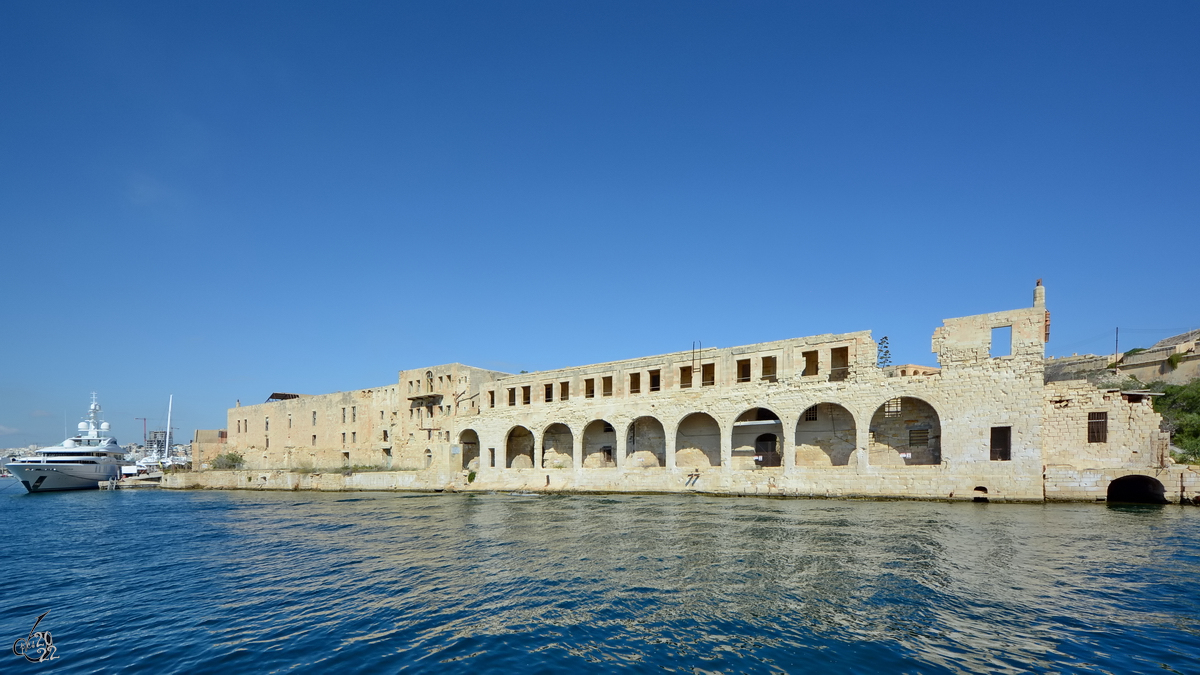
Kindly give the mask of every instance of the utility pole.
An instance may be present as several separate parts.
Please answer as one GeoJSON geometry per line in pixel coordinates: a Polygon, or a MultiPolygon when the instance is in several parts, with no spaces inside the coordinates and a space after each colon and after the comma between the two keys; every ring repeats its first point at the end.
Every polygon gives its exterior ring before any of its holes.
{"type": "Polygon", "coordinates": [[[1120,356],[1119,345],[1119,327],[1116,327],[1115,332],[1115,349],[1114,360],[1118,360],[1120,356]]]}

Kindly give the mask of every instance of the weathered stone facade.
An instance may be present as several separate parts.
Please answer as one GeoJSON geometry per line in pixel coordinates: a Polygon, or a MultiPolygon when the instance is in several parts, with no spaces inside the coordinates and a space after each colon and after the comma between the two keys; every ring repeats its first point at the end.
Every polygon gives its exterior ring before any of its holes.
{"type": "Polygon", "coordinates": [[[248,473],[174,478],[175,485],[336,489],[538,489],[588,491],[697,491],[734,494],[1012,500],[1094,499],[1071,480],[1089,471],[1107,476],[1097,486],[1129,473],[1161,476],[1168,495],[1197,489],[1197,474],[1184,467],[1169,467],[1164,455],[1166,440],[1147,397],[1099,390],[1083,381],[1044,383],[1044,347],[1050,326],[1040,284],[1032,307],[945,320],[931,340],[941,368],[877,368],[877,345],[868,332],[824,335],[729,348],[682,352],[572,368],[513,375],[455,364],[401,371],[396,385],[232,408],[227,447],[246,456],[248,473]],[[1105,413],[1106,436],[1096,441],[1098,413],[1105,413]]]}

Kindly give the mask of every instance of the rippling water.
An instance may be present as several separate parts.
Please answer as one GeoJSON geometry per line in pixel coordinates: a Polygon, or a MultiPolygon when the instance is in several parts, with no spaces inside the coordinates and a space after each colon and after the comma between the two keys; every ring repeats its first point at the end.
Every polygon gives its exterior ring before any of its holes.
{"type": "Polygon", "coordinates": [[[50,610],[39,629],[51,631],[60,659],[30,665],[3,648],[0,672],[266,673],[271,672],[529,672],[633,670],[695,673],[770,672],[1200,672],[1200,508],[1007,505],[648,496],[418,495],[371,493],[121,491],[24,495],[18,487],[0,492],[7,533],[0,557],[4,577],[0,643],[27,635],[36,616],[50,610]]]}

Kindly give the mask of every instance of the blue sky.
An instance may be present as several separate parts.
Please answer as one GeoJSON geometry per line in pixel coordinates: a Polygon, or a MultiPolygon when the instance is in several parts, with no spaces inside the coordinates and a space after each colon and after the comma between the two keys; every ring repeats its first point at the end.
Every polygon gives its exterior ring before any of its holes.
{"type": "Polygon", "coordinates": [[[493,3],[61,2],[8,0],[0,9],[0,447],[58,442],[97,390],[119,441],[140,441],[140,416],[162,427],[168,394],[175,394],[177,435],[222,426],[233,402],[259,403],[274,391],[320,393],[390,384],[400,369],[456,361],[515,373],[689,349],[865,329],[890,337],[894,362],[934,363],[929,337],[942,318],[1027,306],[1035,279],[1044,277],[1053,318],[1052,355],[1111,351],[1113,328],[1122,327],[1122,350],[1200,325],[1195,269],[1200,233],[1200,3],[498,2],[493,3]]]}

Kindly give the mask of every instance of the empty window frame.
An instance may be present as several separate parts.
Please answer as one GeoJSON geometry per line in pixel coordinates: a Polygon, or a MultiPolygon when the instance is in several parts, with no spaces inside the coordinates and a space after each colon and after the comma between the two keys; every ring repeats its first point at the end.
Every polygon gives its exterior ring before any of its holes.
{"type": "Polygon", "coordinates": [[[569,400],[570,390],[570,382],[559,382],[559,397],[561,401],[565,401],[569,400]]]}
{"type": "Polygon", "coordinates": [[[1107,412],[1093,412],[1088,414],[1088,429],[1087,431],[1089,443],[1107,443],[1107,412]]]}
{"type": "Polygon", "coordinates": [[[641,373],[629,373],[629,392],[632,394],[636,394],[641,392],[641,373]]]}
{"type": "Polygon", "coordinates": [[[818,352],[815,350],[802,352],[802,357],[804,364],[804,369],[801,376],[814,376],[818,374],[819,370],[818,352]]]}
{"type": "Polygon", "coordinates": [[[344,406],[342,409],[341,407],[342,422],[345,423],[347,422],[347,416],[346,409],[344,406]]]}
{"type": "Polygon", "coordinates": [[[1011,427],[1007,426],[991,428],[990,451],[990,461],[1011,461],[1011,427]]]}
{"type": "Polygon", "coordinates": [[[553,393],[554,386],[552,383],[544,384],[544,402],[552,402],[554,399],[554,391],[553,393]]]}
{"type": "Polygon", "coordinates": [[[606,397],[611,397],[613,394],[613,376],[603,376],[602,381],[602,395],[606,397]]]}
{"type": "Polygon", "coordinates": [[[909,447],[929,447],[929,429],[910,429],[908,433],[908,443],[909,447]]]}
{"type": "Polygon", "coordinates": [[[314,446],[317,444],[317,437],[316,435],[312,435],[311,440],[311,445],[314,446]]]}
{"type": "Polygon", "coordinates": [[[382,439],[385,443],[389,441],[389,434],[388,430],[383,430],[382,433],[382,439]]]}
{"type": "Polygon", "coordinates": [[[902,398],[895,398],[889,400],[884,403],[884,418],[895,418],[900,417],[902,410],[902,398]]]}
{"type": "Polygon", "coordinates": [[[736,361],[736,368],[737,374],[736,381],[740,383],[743,382],[749,382],[751,379],[751,359],[742,359],[736,361]]]}
{"type": "Polygon", "coordinates": [[[530,405],[532,396],[531,395],[531,391],[532,389],[530,385],[522,386],[522,405],[530,405]]]}
{"type": "Polygon", "coordinates": [[[312,411],[312,426],[316,426],[317,422],[317,413],[314,409],[314,411],[312,411]]]}
{"type": "Polygon", "coordinates": [[[764,356],[761,360],[761,379],[764,380],[774,382],[777,378],[777,360],[775,356],[764,356]]]}
{"type": "Polygon", "coordinates": [[[649,391],[654,392],[660,391],[661,387],[661,375],[660,370],[649,370],[649,391]]]}
{"type": "Polygon", "coordinates": [[[692,378],[693,374],[691,366],[683,366],[679,368],[679,385],[681,389],[692,388],[692,378]]]}
{"type": "Polygon", "coordinates": [[[805,410],[804,415],[804,421],[816,421],[818,418],[818,405],[814,405],[805,410]]]}
{"type": "Polygon", "coordinates": [[[715,386],[715,363],[709,363],[701,365],[702,386],[715,386]]]}
{"type": "Polygon", "coordinates": [[[351,409],[351,423],[356,422],[357,418],[356,411],[356,406],[352,406],[351,409]]]}
{"type": "Polygon", "coordinates": [[[351,443],[356,443],[356,432],[351,432],[351,443]]]}
{"type": "Polygon", "coordinates": [[[993,358],[1008,356],[1012,355],[1012,326],[1005,326],[995,327],[991,329],[991,341],[990,345],[989,356],[993,358]]]}
{"type": "Polygon", "coordinates": [[[515,406],[517,401],[516,392],[516,388],[508,388],[507,392],[508,394],[508,406],[515,406]]]}
{"type": "Polygon", "coordinates": [[[585,398],[595,398],[595,380],[591,378],[585,380],[585,398]]]}
{"type": "Polygon", "coordinates": [[[840,381],[844,380],[848,377],[849,369],[849,351],[848,347],[835,347],[830,350],[830,381],[840,381]]]}
{"type": "Polygon", "coordinates": [[[496,403],[496,391],[488,391],[488,399],[490,408],[494,408],[496,403]]]}
{"type": "Polygon", "coordinates": [[[343,445],[345,445],[347,441],[347,433],[345,432],[341,432],[341,441],[343,445]]]}
{"type": "Polygon", "coordinates": [[[264,430],[265,432],[269,432],[269,417],[264,417],[264,430]]]}

